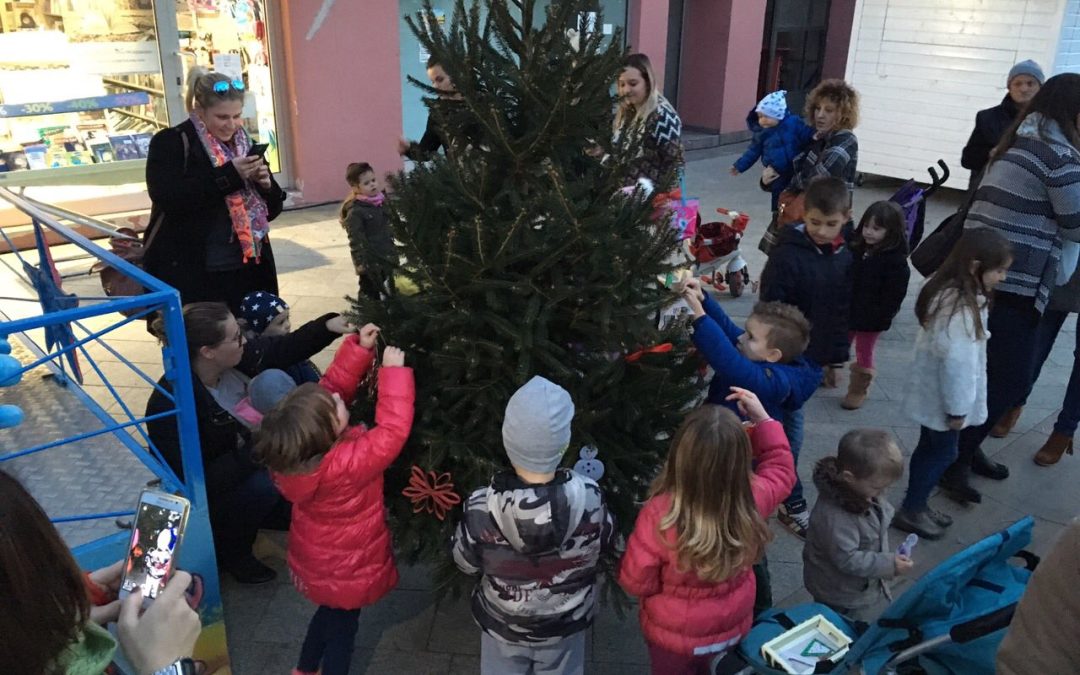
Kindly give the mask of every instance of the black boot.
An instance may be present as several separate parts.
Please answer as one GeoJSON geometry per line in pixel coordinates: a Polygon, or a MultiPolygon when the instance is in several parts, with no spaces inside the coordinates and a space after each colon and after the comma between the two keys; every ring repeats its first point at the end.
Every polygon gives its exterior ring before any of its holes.
{"type": "Polygon", "coordinates": [[[971,486],[967,473],[963,468],[959,468],[954,464],[942,477],[939,481],[939,485],[948,497],[963,505],[971,503],[976,504],[981,503],[981,493],[971,486]]]}
{"type": "Polygon", "coordinates": [[[995,462],[988,458],[982,449],[980,448],[975,450],[971,463],[971,469],[974,474],[995,480],[1003,480],[1009,477],[1009,470],[1005,465],[995,462]]]}

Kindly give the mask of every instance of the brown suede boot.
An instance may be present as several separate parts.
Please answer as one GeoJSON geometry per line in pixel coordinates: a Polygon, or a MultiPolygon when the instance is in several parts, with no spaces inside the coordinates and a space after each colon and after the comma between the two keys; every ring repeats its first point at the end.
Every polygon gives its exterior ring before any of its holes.
{"type": "Polygon", "coordinates": [[[1073,455],[1073,439],[1070,437],[1055,431],[1050,436],[1044,445],[1035,455],[1033,459],[1035,463],[1041,466],[1050,466],[1058,463],[1065,453],[1073,455]]]}
{"type": "Polygon", "coordinates": [[[821,385],[822,388],[831,389],[835,389],[838,385],[838,374],[839,368],[831,366],[825,366],[823,369],[823,377],[821,385]]]}
{"type": "Polygon", "coordinates": [[[1013,429],[1022,413],[1024,406],[1016,406],[1008,411],[999,419],[991,430],[989,435],[994,438],[1005,438],[1013,429]]]}
{"type": "Polygon", "coordinates": [[[852,363],[850,380],[847,394],[841,402],[842,409],[851,410],[855,410],[861,407],[867,397],[869,388],[873,380],[875,373],[874,369],[867,369],[862,367],[855,363],[852,363]]]}

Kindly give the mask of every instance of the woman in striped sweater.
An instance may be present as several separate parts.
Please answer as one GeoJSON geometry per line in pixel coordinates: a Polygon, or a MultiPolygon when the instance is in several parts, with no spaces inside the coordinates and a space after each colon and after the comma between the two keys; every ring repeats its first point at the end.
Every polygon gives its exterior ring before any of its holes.
{"type": "Polygon", "coordinates": [[[1008,410],[1019,403],[1030,384],[1035,365],[1035,329],[1060,278],[1067,280],[1075,269],[1076,257],[1062,259],[1063,241],[1080,242],[1080,74],[1062,74],[1049,79],[1027,106],[994,151],[967,217],[965,227],[991,227],[1000,231],[1011,243],[1015,259],[1005,281],[998,286],[989,319],[987,423],[963,430],[959,443],[959,457],[942,480],[942,485],[957,501],[977,503],[982,497],[969,483],[970,472],[998,480],[1008,477],[1007,467],[989,460],[979,447],[996,421],[1008,410]]]}

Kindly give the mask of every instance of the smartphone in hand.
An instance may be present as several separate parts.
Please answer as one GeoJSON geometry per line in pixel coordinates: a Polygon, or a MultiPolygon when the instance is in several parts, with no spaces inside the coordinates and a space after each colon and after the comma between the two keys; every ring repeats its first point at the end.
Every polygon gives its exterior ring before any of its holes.
{"type": "Polygon", "coordinates": [[[147,607],[161,592],[174,571],[176,558],[190,511],[190,503],[187,499],[158,490],[144,490],[140,495],[119,593],[121,600],[140,587],[143,595],[143,606],[147,607]]]}
{"type": "Polygon", "coordinates": [[[269,144],[265,143],[257,143],[252,145],[247,154],[247,157],[263,157],[268,149],[269,144]]]}

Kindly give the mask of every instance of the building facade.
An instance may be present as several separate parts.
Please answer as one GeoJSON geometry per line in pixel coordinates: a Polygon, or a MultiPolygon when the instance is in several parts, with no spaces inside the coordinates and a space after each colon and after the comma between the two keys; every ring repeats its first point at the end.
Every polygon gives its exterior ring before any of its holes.
{"type": "MultiPolygon", "coordinates": [[[[345,1],[341,0],[35,0],[4,5],[0,22],[0,185],[31,186],[32,195],[88,214],[137,210],[149,206],[143,179],[146,149],[151,134],[187,118],[183,97],[186,73],[197,64],[228,73],[250,93],[244,114],[247,128],[270,147],[268,158],[281,183],[290,189],[295,203],[322,203],[343,197],[345,165],[365,160],[384,173],[403,167],[396,150],[398,137],[418,138],[424,127],[423,92],[406,81],[409,76],[424,81],[426,55],[403,19],[421,9],[421,0],[345,1]]],[[[745,115],[765,90],[782,86],[799,92],[825,74],[841,74],[846,57],[852,0],[594,0],[593,7],[604,16],[598,30],[623,33],[626,47],[649,54],[666,93],[676,104],[686,126],[736,138],[745,130],[745,115]]],[[[432,0],[438,19],[452,14],[453,0],[432,0]]],[[[0,208],[0,227],[9,216],[0,208]]]]}

